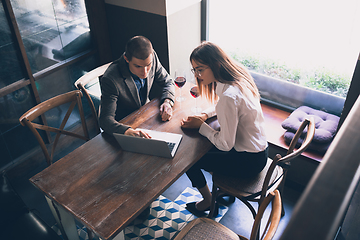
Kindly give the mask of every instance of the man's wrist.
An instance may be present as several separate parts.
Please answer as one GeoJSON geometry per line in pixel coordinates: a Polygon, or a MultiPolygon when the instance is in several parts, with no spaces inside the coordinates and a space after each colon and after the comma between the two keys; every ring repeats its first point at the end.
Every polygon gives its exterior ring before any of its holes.
{"type": "Polygon", "coordinates": [[[163,102],[164,103],[168,103],[172,108],[174,104],[174,102],[170,99],[166,98],[163,102]]]}

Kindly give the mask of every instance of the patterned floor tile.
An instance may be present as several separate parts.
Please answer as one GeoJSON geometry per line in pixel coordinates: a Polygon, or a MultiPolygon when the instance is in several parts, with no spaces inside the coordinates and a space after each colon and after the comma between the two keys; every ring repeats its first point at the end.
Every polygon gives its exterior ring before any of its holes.
{"type": "Polygon", "coordinates": [[[133,233],[130,229],[125,229],[124,232],[124,236],[125,240],[138,240],[139,238],[138,236],[140,235],[138,234],[133,233]]]}
{"type": "MultiPolygon", "coordinates": [[[[202,198],[201,194],[195,189],[188,187],[176,198],[174,202],[162,196],[156,199],[150,206],[150,214],[147,220],[143,221],[143,220],[136,219],[124,229],[124,234],[125,240],[138,240],[159,239],[159,240],[172,238],[189,222],[197,217],[193,215],[186,209],[186,203],[200,201],[202,198]]],[[[219,222],[226,212],[227,212],[228,208],[224,206],[220,206],[219,213],[214,219],[219,222]]],[[[88,240],[86,229],[78,229],[80,240],[88,240]]],[[[60,231],[58,231],[59,235],[60,231]]]]}
{"type": "MultiPolygon", "coordinates": [[[[179,195],[179,197],[175,199],[174,203],[175,203],[185,208],[186,204],[187,203],[200,201],[202,198],[201,194],[196,190],[192,188],[189,187],[185,189],[184,192],[179,195]]],[[[215,216],[214,220],[218,222],[220,221],[223,216],[224,216],[228,209],[228,207],[220,205],[219,208],[219,212],[217,216],[215,216]]],[[[186,214],[190,214],[192,219],[187,219],[187,223],[188,222],[196,218],[197,217],[193,215],[192,216],[190,212],[185,209],[184,213],[186,214]]],[[[207,214],[210,212],[206,212],[207,214]]]]}

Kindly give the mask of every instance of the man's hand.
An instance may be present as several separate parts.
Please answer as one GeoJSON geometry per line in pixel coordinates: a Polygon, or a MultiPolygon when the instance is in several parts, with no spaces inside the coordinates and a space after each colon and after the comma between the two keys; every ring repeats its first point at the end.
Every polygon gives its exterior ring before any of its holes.
{"type": "Polygon", "coordinates": [[[124,135],[134,136],[138,137],[147,138],[151,138],[151,136],[147,133],[145,131],[133,129],[132,128],[128,128],[125,132],[124,135]]]}
{"type": "Polygon", "coordinates": [[[173,112],[172,109],[172,107],[169,101],[170,101],[169,99],[165,99],[165,101],[163,103],[160,107],[160,114],[163,122],[164,121],[171,120],[173,112]]]}
{"type": "Polygon", "coordinates": [[[203,113],[202,114],[194,116],[189,116],[181,121],[181,127],[186,128],[200,128],[201,124],[206,121],[208,117],[207,114],[203,113]]]}

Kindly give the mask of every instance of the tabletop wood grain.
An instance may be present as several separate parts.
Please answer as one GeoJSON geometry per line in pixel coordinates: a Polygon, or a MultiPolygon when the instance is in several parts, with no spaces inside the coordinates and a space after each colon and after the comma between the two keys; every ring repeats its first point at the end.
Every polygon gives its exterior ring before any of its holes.
{"type": "MultiPolygon", "coordinates": [[[[91,229],[99,236],[105,239],[112,239],[131,222],[150,204],[212,147],[211,143],[204,137],[199,134],[197,130],[183,129],[179,126],[181,119],[192,114],[190,108],[195,105],[195,100],[188,92],[191,84],[186,84],[182,91],[187,98],[186,102],[176,103],[174,107],[173,117],[170,121],[162,122],[159,113],[159,100],[154,100],[144,106],[137,111],[122,120],[122,122],[128,124],[134,128],[138,127],[182,134],[183,138],[174,158],[170,159],[128,152],[122,150],[112,135],[101,133],[49,167],[31,178],[30,181],[47,196],[67,210],[78,220],[91,229]]],[[[205,108],[211,106],[205,99],[197,98],[197,105],[205,108]]]]}

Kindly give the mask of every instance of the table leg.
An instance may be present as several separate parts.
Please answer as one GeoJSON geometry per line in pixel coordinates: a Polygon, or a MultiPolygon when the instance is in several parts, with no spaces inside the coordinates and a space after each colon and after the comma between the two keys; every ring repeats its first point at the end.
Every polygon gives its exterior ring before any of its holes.
{"type": "Polygon", "coordinates": [[[52,201],[47,197],[45,197],[52,212],[58,225],[62,232],[64,239],[73,240],[79,240],[79,238],[74,218],[71,215],[71,214],[66,211],[61,207],[52,201]]]}
{"type": "Polygon", "coordinates": [[[124,234],[125,230],[122,230],[117,236],[112,239],[115,240],[125,240],[125,232],[124,234]]]}

